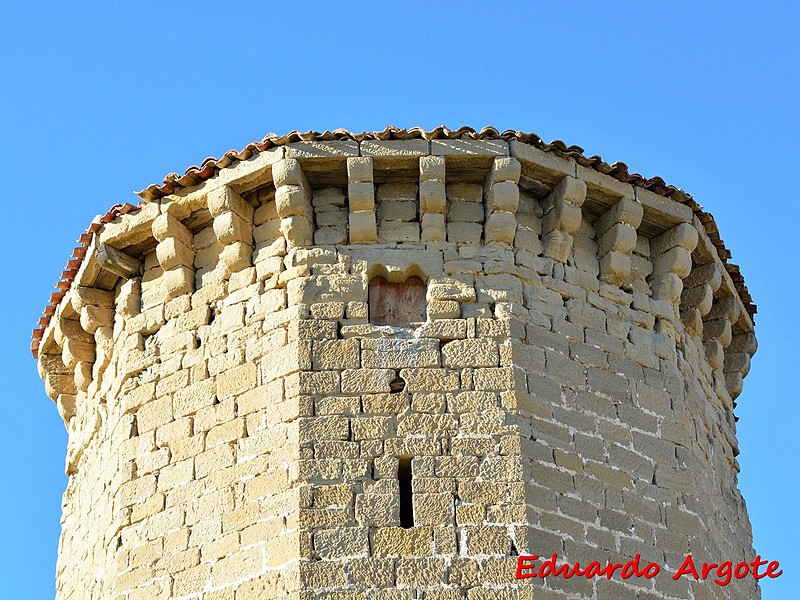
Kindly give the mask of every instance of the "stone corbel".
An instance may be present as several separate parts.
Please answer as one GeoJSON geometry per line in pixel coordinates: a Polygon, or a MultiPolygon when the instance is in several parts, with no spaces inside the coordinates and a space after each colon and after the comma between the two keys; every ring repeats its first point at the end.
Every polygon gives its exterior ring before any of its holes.
{"type": "Polygon", "coordinates": [[[112,292],[91,287],[78,286],[72,289],[71,303],[74,309],[80,316],[80,322],[83,329],[93,335],[95,344],[95,360],[92,375],[92,380],[97,380],[101,369],[105,368],[110,361],[113,350],[113,328],[115,316],[114,297],[112,292]]]}
{"type": "Polygon", "coordinates": [[[421,241],[442,242],[446,240],[445,218],[446,196],[445,180],[446,164],[445,158],[440,156],[424,156],[419,159],[420,176],[419,193],[420,203],[421,241]]]}
{"type": "Polygon", "coordinates": [[[714,295],[721,285],[722,277],[719,267],[713,262],[697,266],[691,270],[690,274],[684,281],[681,295],[680,312],[681,319],[688,333],[696,338],[703,332],[703,319],[710,311],[713,303],[714,295]]]}
{"type": "Polygon", "coordinates": [[[56,342],[61,349],[61,356],[63,363],[73,374],[75,390],[85,392],[91,382],[92,365],[95,360],[95,341],[93,335],[83,329],[78,319],[62,315],[56,322],[54,330],[56,342]]]}
{"type": "Polygon", "coordinates": [[[582,218],[581,208],[586,198],[586,184],[580,179],[570,176],[565,176],[555,187],[542,203],[543,212],[542,225],[544,256],[558,262],[565,263],[569,257],[573,243],[573,236],[579,229],[582,218]]]}
{"type": "Polygon", "coordinates": [[[299,161],[295,159],[284,159],[273,164],[273,179],[276,190],[275,197],[276,210],[281,220],[280,229],[286,239],[288,248],[312,245],[314,216],[311,200],[311,189],[299,161]]]}
{"type": "Polygon", "coordinates": [[[377,225],[375,209],[375,192],[373,180],[373,159],[369,157],[349,157],[347,161],[348,184],[349,228],[350,243],[361,243],[377,241],[377,225]]]}
{"type": "Polygon", "coordinates": [[[517,225],[516,214],[519,203],[519,189],[518,184],[521,172],[521,166],[517,158],[505,157],[495,157],[484,187],[486,199],[486,218],[484,230],[484,238],[487,243],[500,243],[512,245],[516,234],[517,225]]]}
{"type": "Polygon", "coordinates": [[[642,204],[631,198],[622,198],[598,219],[595,226],[599,246],[600,268],[600,280],[611,285],[622,287],[629,279],[631,268],[631,256],[637,241],[637,229],[641,223],[643,214],[642,204]]]}
{"type": "Polygon", "coordinates": [[[156,256],[163,271],[160,277],[165,296],[165,301],[193,291],[194,287],[194,268],[193,235],[176,217],[169,213],[162,213],[152,222],[152,232],[154,237],[158,242],[156,249],[156,256]]]}
{"type": "Polygon", "coordinates": [[[757,342],[754,333],[739,333],[733,335],[732,340],[726,351],[723,367],[726,388],[733,401],[741,394],[743,384],[743,379],[749,372],[751,359],[757,349],[757,342]]]}
{"type": "Polygon", "coordinates": [[[74,374],[63,362],[61,354],[40,354],[38,361],[38,371],[45,384],[45,389],[48,396],[57,403],[58,409],[66,426],[75,414],[75,399],[77,391],[74,374]]]}
{"type": "Polygon", "coordinates": [[[208,208],[214,220],[212,226],[218,240],[223,247],[219,260],[224,275],[227,276],[237,271],[251,266],[253,247],[253,207],[239,196],[234,190],[226,186],[208,192],[208,208]]]}
{"type": "Polygon", "coordinates": [[[653,297],[657,299],[666,301],[671,305],[675,306],[681,296],[683,288],[683,279],[689,276],[692,266],[691,252],[695,249],[698,239],[697,231],[693,226],[687,223],[682,223],[668,230],[650,241],[650,247],[653,270],[649,278],[653,297]]]}
{"type": "Polygon", "coordinates": [[[724,371],[725,349],[732,343],[732,324],[738,320],[740,307],[735,298],[729,295],[715,300],[710,311],[703,322],[703,340],[707,361],[714,374],[715,387],[724,389],[728,388],[724,371]]]}

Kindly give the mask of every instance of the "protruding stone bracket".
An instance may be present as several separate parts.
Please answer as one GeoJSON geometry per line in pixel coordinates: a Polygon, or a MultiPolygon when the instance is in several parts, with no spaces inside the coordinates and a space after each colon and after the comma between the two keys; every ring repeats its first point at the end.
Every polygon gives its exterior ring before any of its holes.
{"type": "Polygon", "coordinates": [[[518,184],[521,172],[521,166],[518,160],[512,157],[503,156],[494,158],[491,169],[488,175],[484,186],[485,200],[485,216],[484,237],[485,243],[497,243],[513,245],[517,226],[516,213],[519,203],[519,189],[518,184]]]}
{"type": "Polygon", "coordinates": [[[127,279],[140,275],[141,263],[139,260],[107,244],[98,244],[95,253],[95,257],[100,267],[114,274],[127,279]]]}
{"type": "Polygon", "coordinates": [[[701,263],[710,262],[714,262],[719,269],[720,281],[720,285],[714,290],[716,298],[724,295],[719,290],[724,290],[724,294],[730,295],[739,306],[739,318],[741,321],[740,326],[743,331],[753,331],[753,323],[745,308],[744,304],[736,290],[736,286],[727,271],[724,264],[720,258],[718,251],[710,239],[701,221],[695,215],[692,221],[698,233],[698,253],[709,258],[710,260],[702,260],[701,263]]]}
{"type": "MultiPolygon", "coordinates": [[[[48,396],[56,402],[63,396],[75,397],[77,390],[75,383],[74,372],[67,367],[63,362],[61,354],[40,354],[38,361],[38,371],[45,384],[45,389],[48,396]]],[[[72,404],[72,410],[66,410],[62,417],[67,425],[69,420],[74,414],[74,401],[72,404]]],[[[58,410],[62,411],[60,405],[58,410]]],[[[66,409],[70,409],[67,405],[66,409]]]]}
{"type": "Polygon", "coordinates": [[[446,238],[445,218],[446,198],[446,162],[443,156],[424,156],[419,159],[420,178],[419,189],[419,209],[421,224],[421,241],[426,242],[443,242],[446,238]]]}
{"type": "Polygon", "coordinates": [[[696,337],[702,333],[703,327],[702,318],[710,312],[712,306],[714,293],[719,289],[721,282],[721,272],[717,264],[712,262],[694,267],[683,283],[683,289],[681,294],[680,311],[681,319],[687,331],[691,336],[696,337]]]}
{"type": "Polygon", "coordinates": [[[751,360],[757,349],[757,342],[754,333],[738,333],[733,335],[724,358],[723,371],[726,388],[732,400],[734,400],[741,394],[743,386],[743,379],[749,373],[751,360]]]}
{"type": "Polygon", "coordinates": [[[683,290],[683,279],[690,274],[692,266],[691,253],[697,245],[698,237],[696,229],[688,223],[683,223],[668,230],[650,241],[650,247],[653,270],[649,278],[653,297],[659,300],[664,300],[673,306],[677,304],[683,290]]]}
{"type": "Polygon", "coordinates": [[[153,237],[158,241],[155,252],[160,265],[163,271],[160,277],[160,283],[164,293],[164,301],[192,292],[194,288],[194,258],[192,233],[174,216],[168,213],[162,213],[153,221],[152,228],[153,237]]]}
{"type": "Polygon", "coordinates": [[[569,257],[573,243],[573,236],[579,229],[582,218],[581,207],[586,199],[586,185],[582,180],[571,176],[565,176],[542,202],[543,214],[542,225],[544,256],[558,262],[565,263],[569,257]]]}
{"type": "MultiPolygon", "coordinates": [[[[55,341],[61,349],[61,359],[66,368],[73,372],[75,388],[80,391],[86,391],[91,380],[91,366],[95,359],[95,348],[94,337],[88,332],[82,328],[79,319],[63,317],[57,320],[55,327],[55,341]]],[[[75,393],[69,391],[60,393],[75,393]]]]}
{"type": "Polygon", "coordinates": [[[637,241],[637,229],[641,222],[643,214],[643,208],[641,204],[632,198],[622,198],[610,209],[600,216],[595,225],[596,234],[598,240],[600,263],[600,278],[603,282],[620,287],[628,281],[631,269],[631,256],[637,241]]]}
{"type": "Polygon", "coordinates": [[[95,359],[92,372],[92,380],[97,380],[100,370],[106,367],[110,360],[113,349],[113,328],[115,316],[113,292],[85,286],[78,286],[72,289],[71,302],[73,307],[79,314],[81,327],[88,333],[93,335],[95,348],[95,359]]]}
{"type": "MultiPolygon", "coordinates": [[[[736,391],[738,384],[735,377],[730,377],[730,387],[724,368],[726,358],[725,349],[729,347],[733,339],[732,326],[738,319],[740,310],[740,305],[733,296],[728,295],[714,301],[711,308],[703,322],[703,340],[707,361],[714,374],[714,383],[717,388],[736,391]]],[[[723,399],[726,394],[720,394],[723,399]]],[[[728,394],[733,396],[728,390],[728,394]]]]}
{"type": "Polygon", "coordinates": [[[351,244],[373,242],[378,240],[375,206],[375,191],[373,175],[373,159],[369,157],[351,157],[347,159],[349,219],[349,236],[351,244]]]}
{"type": "Polygon", "coordinates": [[[313,226],[314,214],[311,202],[311,188],[299,161],[291,158],[276,162],[273,166],[273,179],[276,190],[275,199],[276,210],[281,219],[280,230],[287,242],[288,248],[307,246],[313,244],[313,226]]]}
{"type": "Polygon", "coordinates": [[[240,197],[231,187],[223,186],[208,193],[208,209],[214,219],[213,228],[218,241],[224,247],[219,257],[219,264],[224,277],[251,265],[253,248],[253,207],[240,197]]]}

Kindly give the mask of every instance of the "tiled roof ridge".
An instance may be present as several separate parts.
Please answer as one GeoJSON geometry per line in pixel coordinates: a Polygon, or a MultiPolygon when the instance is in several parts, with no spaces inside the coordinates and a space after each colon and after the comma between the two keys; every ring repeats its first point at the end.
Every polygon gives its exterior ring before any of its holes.
{"type": "Polygon", "coordinates": [[[319,141],[412,140],[468,139],[472,140],[499,139],[506,141],[514,140],[531,145],[546,152],[552,152],[561,157],[574,159],[579,165],[592,168],[626,183],[630,183],[668,197],[678,194],[676,200],[684,202],[683,196],[689,197],[681,189],[667,184],[659,177],[646,178],[638,173],[630,174],[626,163],[616,162],[610,165],[599,156],[585,157],[583,148],[557,140],[546,143],[536,134],[510,130],[501,132],[491,127],[485,127],[479,131],[466,126],[453,130],[443,126],[430,130],[417,127],[406,129],[389,126],[381,131],[354,133],[342,128],[320,133],[312,131],[302,132],[296,130],[282,136],[270,132],[259,142],[251,142],[239,151],[233,149],[226,152],[219,158],[209,157],[201,162],[186,169],[183,175],[174,172],[166,175],[161,185],[151,184],[136,194],[146,201],[152,201],[170,194],[182,188],[194,186],[212,177],[220,170],[236,162],[246,160],[265,150],[294,143],[319,141]]]}
{"type": "Polygon", "coordinates": [[[583,148],[557,140],[546,143],[536,134],[510,130],[500,132],[491,126],[478,130],[464,126],[454,130],[441,126],[428,130],[418,127],[404,129],[388,126],[380,131],[354,133],[342,128],[323,132],[308,131],[304,133],[296,130],[281,136],[270,132],[259,142],[251,142],[240,150],[229,150],[219,158],[209,157],[185,170],[183,176],[173,172],[166,175],[161,185],[153,184],[136,193],[142,199],[136,206],[128,203],[114,205],[104,215],[95,217],[85,233],[81,235],[66,266],[32,335],[31,349],[34,359],[38,357],[39,342],[56,309],[71,286],[93,237],[105,224],[142,206],[184,188],[195,186],[213,177],[221,170],[271,148],[299,142],[329,141],[402,140],[422,139],[427,140],[456,139],[480,140],[487,139],[515,140],[575,161],[580,165],[610,176],[622,182],[638,186],[690,206],[704,226],[728,272],[751,318],[757,312],[738,265],[728,262],[732,255],[721,239],[713,216],[683,190],[668,184],[659,176],[647,178],[637,173],[630,173],[626,163],[616,162],[610,165],[597,155],[586,157],[583,148]]]}

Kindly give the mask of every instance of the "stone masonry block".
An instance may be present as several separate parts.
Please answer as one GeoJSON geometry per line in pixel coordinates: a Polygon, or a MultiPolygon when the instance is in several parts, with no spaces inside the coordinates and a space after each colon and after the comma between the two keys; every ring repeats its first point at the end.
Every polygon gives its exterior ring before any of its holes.
{"type": "Polygon", "coordinates": [[[295,185],[299,186],[305,184],[305,177],[299,161],[295,159],[284,159],[273,164],[272,169],[273,181],[276,188],[287,185],[295,185]]]}
{"type": "Polygon", "coordinates": [[[422,231],[421,232],[421,241],[445,241],[447,235],[444,215],[439,213],[427,213],[422,215],[421,220],[422,231]]]}
{"type": "Polygon", "coordinates": [[[421,526],[408,529],[404,529],[400,527],[385,527],[375,530],[373,537],[373,554],[377,556],[401,557],[414,556],[426,556],[431,555],[433,548],[433,532],[430,526],[421,526]]]}
{"type": "Polygon", "coordinates": [[[674,248],[682,248],[690,252],[694,250],[698,242],[698,233],[692,224],[684,223],[670,229],[656,238],[651,239],[650,244],[651,253],[654,257],[665,253],[674,248]]]}
{"type": "Polygon", "coordinates": [[[521,166],[518,160],[512,157],[499,157],[494,159],[493,163],[491,177],[494,182],[510,181],[515,183],[519,181],[521,170],[521,166]]]}
{"type": "Polygon", "coordinates": [[[416,367],[436,367],[440,365],[438,340],[432,339],[364,339],[362,343],[362,362],[364,367],[371,368],[379,368],[398,369],[416,367]]]}
{"type": "Polygon", "coordinates": [[[460,382],[458,372],[446,369],[432,368],[410,368],[401,370],[400,375],[406,382],[406,389],[410,392],[416,392],[437,391],[444,392],[457,390],[460,386],[460,382]]]}
{"type": "Polygon", "coordinates": [[[561,203],[567,202],[578,207],[582,206],[586,197],[586,185],[583,180],[570,176],[566,176],[559,181],[548,196],[541,204],[546,213],[553,207],[561,203]]]}
{"type": "Polygon", "coordinates": [[[351,243],[376,241],[378,239],[377,230],[376,216],[373,210],[364,210],[356,212],[351,212],[349,216],[350,239],[351,243]]]}
{"type": "Polygon", "coordinates": [[[712,292],[716,292],[720,287],[722,279],[722,273],[717,264],[712,262],[693,268],[685,280],[685,284],[687,288],[691,288],[702,285],[707,285],[711,288],[712,292]]]}
{"type": "Polygon", "coordinates": [[[453,300],[459,302],[473,302],[477,299],[474,284],[465,280],[453,278],[431,278],[428,283],[427,297],[428,301],[437,300],[453,300]]]}
{"type": "Polygon", "coordinates": [[[308,218],[298,215],[293,215],[281,219],[280,230],[291,247],[309,246],[312,241],[312,225],[308,218]]]}
{"type": "Polygon", "coordinates": [[[432,180],[445,181],[445,174],[446,162],[444,157],[436,156],[422,156],[420,159],[420,181],[432,180]]]}
{"type": "Polygon", "coordinates": [[[580,227],[582,216],[581,207],[565,202],[555,205],[543,218],[542,223],[542,230],[548,232],[558,230],[570,235],[574,235],[580,227]]]}
{"type": "Polygon", "coordinates": [[[295,215],[302,216],[310,220],[311,216],[311,208],[306,190],[302,186],[296,185],[285,185],[278,188],[275,195],[275,205],[279,216],[283,218],[295,215]]]}
{"type": "Polygon", "coordinates": [[[379,221],[403,221],[407,222],[416,220],[417,210],[416,202],[410,201],[405,201],[387,200],[379,203],[377,213],[377,217],[379,221]]]}
{"type": "Polygon", "coordinates": [[[253,209],[251,205],[243,199],[237,193],[227,186],[223,186],[209,192],[207,200],[209,211],[214,218],[228,212],[232,212],[236,214],[245,221],[252,221],[253,217],[253,209]]]}
{"type": "Polygon", "coordinates": [[[354,557],[365,556],[369,555],[368,528],[357,528],[349,527],[323,530],[314,533],[314,548],[317,553],[323,559],[350,558],[354,557]]]}
{"type": "Polygon", "coordinates": [[[460,315],[460,305],[458,302],[451,300],[435,300],[427,303],[427,314],[429,319],[443,319],[458,318],[460,315]]]}
{"type": "Polygon", "coordinates": [[[373,183],[363,182],[353,182],[348,185],[348,201],[351,212],[364,211],[372,211],[375,207],[375,192],[373,183]]]}
{"type": "Polygon", "coordinates": [[[191,246],[184,245],[181,241],[176,238],[166,238],[165,240],[158,243],[156,247],[156,253],[159,263],[162,268],[167,270],[179,266],[192,266],[194,261],[194,252],[191,246]]]}
{"type": "Polygon", "coordinates": [[[599,239],[599,253],[601,256],[611,251],[621,252],[629,255],[635,247],[637,240],[637,233],[635,229],[629,225],[622,223],[617,223],[609,228],[599,239]]]}
{"type": "Polygon", "coordinates": [[[193,241],[191,232],[174,216],[168,213],[162,213],[154,219],[151,228],[154,238],[160,242],[173,238],[177,239],[183,245],[191,248],[193,241]]]}
{"type": "Polygon", "coordinates": [[[544,248],[544,256],[558,262],[566,262],[572,247],[573,239],[571,235],[558,230],[553,230],[543,236],[542,241],[544,248]]]}
{"type": "Polygon", "coordinates": [[[380,223],[379,232],[379,238],[386,241],[405,242],[412,242],[420,240],[420,223],[411,223],[396,221],[385,221],[380,223]]]}
{"type": "Polygon", "coordinates": [[[214,218],[213,227],[216,236],[220,243],[224,245],[228,245],[234,242],[243,242],[252,246],[252,222],[246,221],[234,212],[225,212],[214,218]]]}
{"type": "Polygon", "coordinates": [[[322,207],[344,207],[346,203],[344,194],[341,189],[334,187],[330,187],[319,190],[313,190],[312,204],[315,208],[322,209],[322,207]]]}
{"type": "Polygon", "coordinates": [[[688,288],[684,286],[681,296],[681,305],[687,307],[695,308],[702,316],[708,314],[711,309],[713,302],[713,292],[710,286],[703,284],[696,287],[688,288]]]}
{"type": "Polygon", "coordinates": [[[347,369],[342,371],[341,378],[341,389],[342,393],[352,393],[356,394],[373,393],[381,393],[390,392],[390,383],[395,377],[395,371],[391,369],[371,368],[364,368],[360,369],[347,369]]]}
{"type": "Polygon", "coordinates": [[[477,292],[477,301],[489,303],[502,302],[510,302],[521,303],[523,299],[523,287],[521,281],[517,277],[510,275],[499,274],[497,275],[487,275],[479,277],[476,281],[475,287],[477,292]]]}
{"type": "Polygon", "coordinates": [[[346,340],[337,340],[315,341],[313,347],[313,354],[312,363],[314,369],[325,370],[330,370],[357,369],[360,365],[360,349],[359,340],[355,339],[350,339],[346,340]]]}
{"type": "Polygon", "coordinates": [[[497,367],[499,363],[499,354],[497,345],[491,340],[473,339],[455,340],[447,343],[442,349],[443,366],[450,367],[460,368],[469,367],[497,367]]]}
{"type": "Polygon", "coordinates": [[[614,251],[610,251],[603,256],[600,261],[600,272],[601,270],[600,280],[611,285],[620,286],[626,282],[630,276],[631,266],[631,259],[629,255],[614,251]]]}
{"type": "Polygon", "coordinates": [[[595,228],[599,236],[603,235],[609,228],[613,227],[617,224],[625,224],[635,229],[640,226],[643,215],[643,205],[630,197],[626,197],[621,199],[612,207],[600,216],[596,223],[595,228]]]}
{"type": "Polygon", "coordinates": [[[492,212],[497,211],[504,211],[512,213],[516,213],[519,203],[519,186],[513,181],[500,181],[492,185],[487,206],[487,210],[492,212]]]}
{"type": "Polygon", "coordinates": [[[692,264],[690,251],[680,246],[676,246],[666,252],[655,257],[653,261],[653,271],[651,275],[654,278],[666,273],[672,273],[683,279],[690,273],[692,264]]]}
{"type": "Polygon", "coordinates": [[[431,213],[444,213],[446,204],[445,185],[443,181],[432,179],[423,181],[420,184],[419,192],[420,198],[420,211],[422,214],[431,213]]]}

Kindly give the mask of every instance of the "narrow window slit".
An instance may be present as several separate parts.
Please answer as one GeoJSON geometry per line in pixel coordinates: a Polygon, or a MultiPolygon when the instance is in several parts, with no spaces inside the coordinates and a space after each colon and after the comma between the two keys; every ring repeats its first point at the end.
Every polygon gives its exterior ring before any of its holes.
{"type": "Polygon", "coordinates": [[[401,527],[407,529],[414,526],[412,486],[412,478],[411,457],[399,457],[398,472],[400,502],[400,521],[401,527]]]}
{"type": "Polygon", "coordinates": [[[402,392],[405,388],[406,383],[404,379],[398,374],[390,383],[390,392],[393,394],[402,392]]]}

